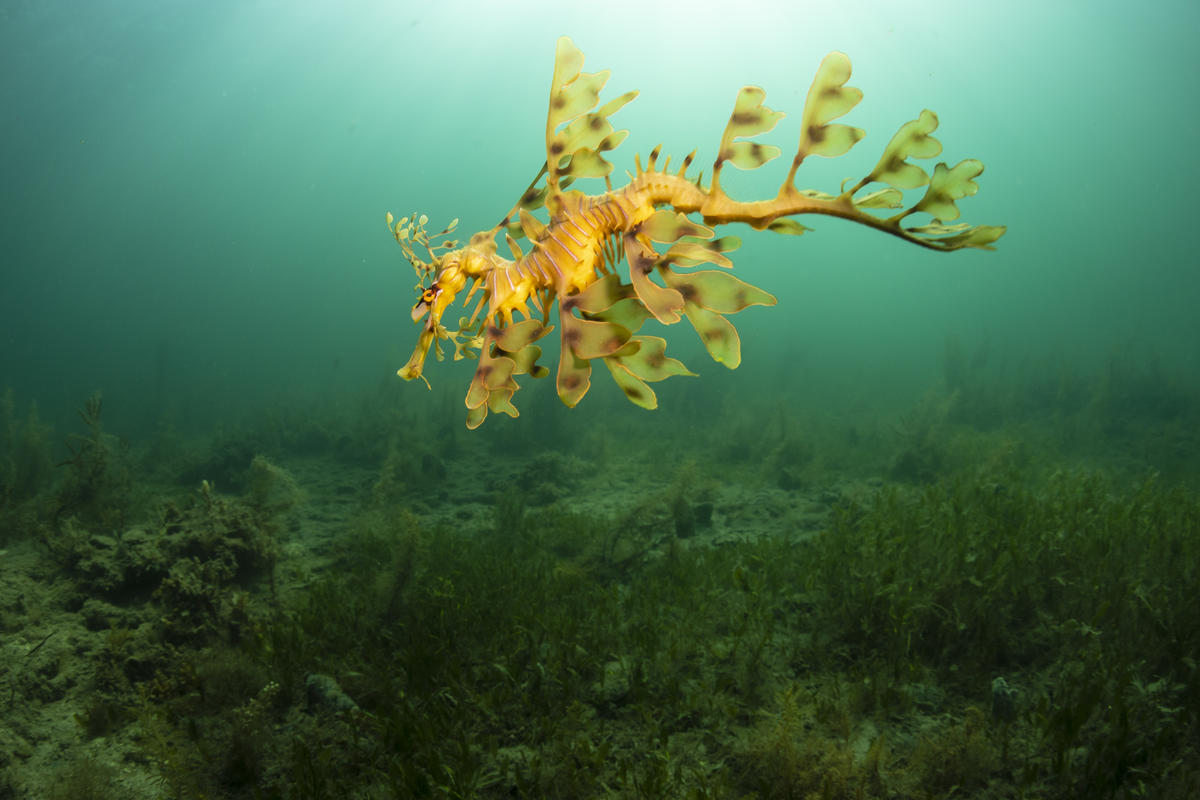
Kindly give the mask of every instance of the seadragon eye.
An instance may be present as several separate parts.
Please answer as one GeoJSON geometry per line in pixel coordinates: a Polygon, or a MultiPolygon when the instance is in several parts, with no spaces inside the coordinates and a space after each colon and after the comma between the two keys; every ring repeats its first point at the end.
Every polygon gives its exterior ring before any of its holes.
{"type": "Polygon", "coordinates": [[[414,322],[419,321],[429,312],[433,305],[441,290],[435,286],[424,289],[412,309],[411,315],[414,322]]]}

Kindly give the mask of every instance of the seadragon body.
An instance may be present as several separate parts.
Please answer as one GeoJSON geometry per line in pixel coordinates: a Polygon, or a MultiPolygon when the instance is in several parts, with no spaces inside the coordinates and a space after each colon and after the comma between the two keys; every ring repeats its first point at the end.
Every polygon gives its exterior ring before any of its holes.
{"type": "Polygon", "coordinates": [[[727,254],[741,243],[733,236],[714,238],[714,224],[738,223],[791,235],[808,230],[792,218],[807,213],[841,217],[933,250],[988,249],[1006,230],[1000,226],[949,224],[960,216],[955,201],[975,193],[983,164],[971,158],[951,167],[939,162],[931,174],[907,159],[936,157],[942,149],[932,134],[939,121],[928,109],[899,128],[871,173],[837,195],[795,188],[795,172],[808,156],[840,157],[865,135],[861,129],[833,122],[856,105],[863,94],[847,85],[851,65],[844,53],[832,52],[822,61],[805,101],[799,145],[788,173],[774,199],[746,202],[733,199],[719,185],[724,165],[754,170],[780,154],[779,149],[747,138],[771,130],[783,115],[763,105],[764,92],[755,86],[741,89],[721,140],[710,183],[688,175],[694,152],[672,173],[669,157],[660,169],[657,147],[622,188],[611,186],[612,165],[601,155],[619,145],[629,131],[615,131],[608,118],[638,94],[628,92],[596,108],[609,72],[583,73],[583,55],[565,36],[558,41],[546,130],[546,163],[513,209],[492,229],[474,234],[463,248],[448,239],[458,220],[434,235],[425,231],[426,217],[414,215],[388,225],[420,279],[412,318],[423,326],[412,356],[398,374],[408,380],[420,377],[431,345],[441,359],[441,340],[454,344],[454,358],[479,358],[466,398],[468,428],[480,426],[490,411],[518,416],[512,401],[519,375],[546,376],[537,341],[557,326],[561,342],[556,384],[563,403],[573,408],[589,390],[592,361],[602,360],[625,395],[638,406],[655,409],[658,401],[648,383],[691,372],[678,360],[665,356],[665,339],[637,333],[649,318],[668,326],[687,317],[713,359],[732,369],[740,364],[740,340],[726,316],[752,305],[774,305],[774,296],[731,275],[727,254]],[[466,291],[465,306],[478,295],[474,311],[452,332],[442,322],[453,301],[466,291]],[[568,187],[579,178],[604,178],[606,191],[592,196],[568,187]],[[905,208],[901,190],[927,187],[920,200],[905,208]],[[920,211],[932,217],[932,222],[907,228],[902,223],[920,211]],[[503,230],[512,259],[501,255],[495,239],[503,230]],[[901,209],[890,216],[867,213],[867,209],[901,209]],[[431,260],[419,259],[413,246],[424,245],[431,260]],[[548,219],[544,222],[533,213],[544,205],[548,219]],[[628,261],[628,279],[618,268],[622,260],[628,261]],[[883,189],[862,193],[869,184],[883,184],[883,189]],[[705,262],[723,269],[694,270],[705,262]],[[526,251],[517,242],[523,237],[532,245],[526,251]]]}

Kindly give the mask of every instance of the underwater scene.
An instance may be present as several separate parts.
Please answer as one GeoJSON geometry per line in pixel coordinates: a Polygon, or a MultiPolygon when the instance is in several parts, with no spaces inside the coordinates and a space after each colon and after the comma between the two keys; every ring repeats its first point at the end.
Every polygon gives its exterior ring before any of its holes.
{"type": "Polygon", "coordinates": [[[1200,794],[1200,281],[1187,200],[1200,180],[1199,6],[1192,2],[972,2],[613,0],[601,4],[284,0],[15,0],[0,7],[0,103],[3,107],[0,321],[0,799],[789,798],[804,800],[1194,798],[1200,794]]]}

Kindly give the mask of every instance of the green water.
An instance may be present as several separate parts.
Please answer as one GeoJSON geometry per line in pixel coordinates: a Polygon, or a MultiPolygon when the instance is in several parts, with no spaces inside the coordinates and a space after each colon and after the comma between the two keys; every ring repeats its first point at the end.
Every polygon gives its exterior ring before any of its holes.
{"type": "MultiPolygon", "coordinates": [[[[97,387],[130,430],[168,415],[178,427],[200,430],[271,403],[306,401],[368,386],[401,365],[412,345],[410,273],[382,225],[383,213],[427,212],[434,224],[459,217],[466,232],[488,227],[509,208],[542,161],[544,109],[556,37],[571,34],[593,69],[611,68],[610,92],[640,89],[641,96],[615,119],[632,134],[612,156],[619,176],[658,142],[678,158],[695,147],[709,164],[737,87],[756,83],[787,117],[767,139],[791,152],[808,83],[822,55],[833,48],[849,53],[865,98],[846,120],[869,134],[847,157],[804,166],[799,183],[827,190],[867,170],[897,126],[927,106],[939,113],[946,160],[977,157],[987,166],[979,196],[963,202],[965,220],[1010,226],[999,252],[938,256],[826,219],[801,240],[745,234],[737,274],[779,296],[778,308],[743,313],[745,363],[735,390],[750,395],[771,392],[779,375],[803,375],[798,403],[837,390],[909,400],[935,374],[944,336],[951,333],[971,349],[986,341],[993,365],[1056,355],[1092,367],[1116,349],[1158,355],[1189,374],[1195,371],[1197,279],[1188,243],[1185,199],[1198,171],[1188,134],[1197,124],[1194,98],[1196,10],[1188,3],[1153,3],[1130,12],[1117,4],[973,3],[950,14],[919,4],[748,4],[736,13],[681,3],[615,4],[579,13],[517,2],[505,14],[461,2],[435,9],[415,4],[131,3],[7,5],[3,25],[4,288],[0,317],[4,382],[60,419],[97,387]]],[[[436,384],[466,384],[462,368],[433,373],[436,384]]],[[[700,354],[701,382],[726,378],[700,354]]],[[[671,330],[674,349],[692,347],[691,332],[671,330]]],[[[773,187],[786,167],[772,164],[759,170],[773,187]]],[[[432,398],[413,386],[403,402],[424,404],[432,398]]],[[[664,386],[665,401],[692,387],[664,386]]]]}

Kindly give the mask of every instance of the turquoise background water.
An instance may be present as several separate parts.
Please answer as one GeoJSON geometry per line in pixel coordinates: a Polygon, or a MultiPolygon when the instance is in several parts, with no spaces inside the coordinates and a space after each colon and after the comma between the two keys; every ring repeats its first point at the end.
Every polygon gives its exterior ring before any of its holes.
{"type": "MultiPolygon", "coordinates": [[[[0,105],[3,109],[0,328],[0,383],[60,421],[99,387],[110,426],[133,434],[164,421],[180,429],[201,430],[269,407],[330,402],[393,380],[414,342],[412,272],[382,223],[386,211],[428,213],[433,227],[459,216],[463,233],[490,227],[525,187],[542,161],[545,106],[557,36],[569,34],[587,56],[586,69],[612,69],[607,97],[634,87],[642,94],[613,120],[632,134],[612,158],[620,175],[658,142],[677,158],[698,147],[697,164],[710,163],[738,87],[757,83],[786,118],[766,140],[783,147],[785,157],[731,184],[734,195],[749,200],[779,183],[795,140],[805,94],[820,58],[832,48],[848,52],[865,101],[845,119],[868,133],[845,158],[804,165],[799,184],[829,190],[868,171],[897,127],[926,107],[939,113],[945,160],[977,157],[986,164],[979,195],[961,203],[964,221],[1010,226],[997,251],[938,255],[836,220],[805,220],[817,230],[798,239],[742,230],[735,274],[778,295],[779,306],[740,314],[744,365],[734,374],[709,361],[685,324],[668,331],[669,349],[702,375],[658,386],[663,409],[703,384],[713,406],[779,391],[782,402],[846,408],[902,407],[938,378],[947,337],[998,374],[1041,359],[1093,370],[1113,354],[1140,362],[1154,358],[1188,380],[1196,376],[1200,289],[1190,200],[1200,174],[1197,152],[1200,9],[1194,2],[818,3],[548,3],[90,2],[41,1],[0,8],[0,105]]],[[[470,367],[447,363],[429,369],[435,392],[410,383],[400,400],[460,418],[470,367]]],[[[541,382],[517,395],[518,407],[554,389],[541,382]]],[[[599,373],[594,394],[617,395],[599,373]]]]}

